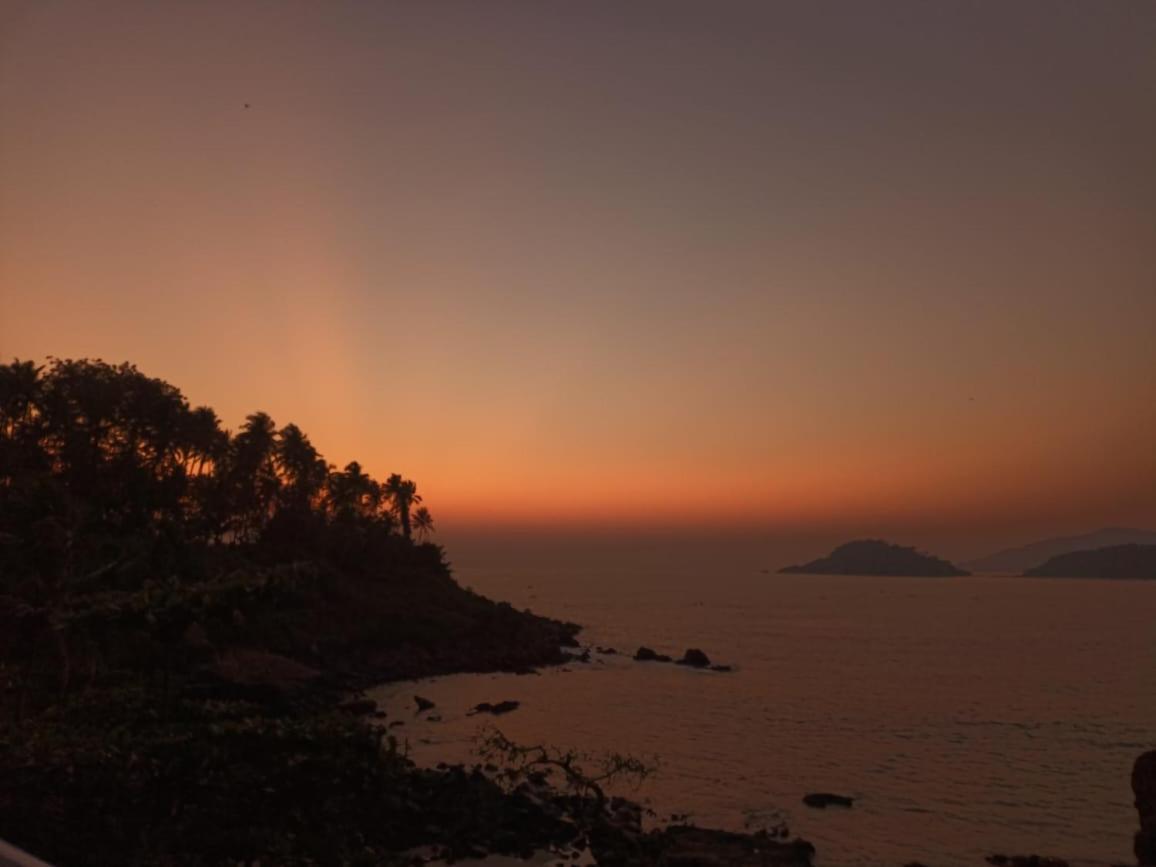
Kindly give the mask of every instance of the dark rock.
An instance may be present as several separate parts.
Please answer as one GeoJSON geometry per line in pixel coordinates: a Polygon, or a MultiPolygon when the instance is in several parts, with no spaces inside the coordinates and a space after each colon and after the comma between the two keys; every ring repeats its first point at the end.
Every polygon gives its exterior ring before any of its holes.
{"type": "Polygon", "coordinates": [[[470,715],[485,713],[489,713],[495,715],[502,715],[514,711],[520,706],[520,702],[511,700],[507,700],[496,703],[483,702],[475,706],[470,715]]]}
{"type": "Polygon", "coordinates": [[[642,810],[641,805],[617,796],[610,799],[609,807],[611,819],[617,827],[633,833],[641,833],[642,827],[642,810]]]}
{"type": "Polygon", "coordinates": [[[656,653],[653,649],[645,646],[640,646],[633,657],[637,661],[672,662],[671,656],[656,653]]]}
{"type": "Polygon", "coordinates": [[[343,712],[355,716],[368,716],[376,713],[378,709],[375,700],[364,698],[345,702],[338,708],[343,712]]]}
{"type": "Polygon", "coordinates": [[[1034,855],[1023,856],[1021,855],[1011,856],[1000,854],[987,855],[985,861],[997,867],[1069,867],[1068,862],[1061,859],[1034,855]]]}
{"type": "Polygon", "coordinates": [[[185,630],[183,634],[183,640],[187,648],[196,652],[212,652],[214,649],[202,624],[198,622],[192,622],[185,630]]]}
{"type": "Polygon", "coordinates": [[[678,664],[700,668],[704,668],[710,666],[710,659],[702,650],[695,648],[691,648],[686,650],[683,656],[678,662],[678,664]]]}
{"type": "Polygon", "coordinates": [[[300,692],[308,688],[320,678],[319,671],[282,655],[258,649],[231,648],[217,655],[214,670],[215,675],[225,683],[254,688],[271,695],[287,695],[300,692]]]}
{"type": "Polygon", "coordinates": [[[605,655],[617,655],[618,651],[612,647],[595,647],[596,652],[605,655]]]}
{"type": "MultiPolygon", "coordinates": [[[[811,867],[815,847],[803,840],[785,842],[774,839],[765,832],[746,834],[681,825],[649,833],[638,838],[641,857],[637,863],[667,867],[811,867]]],[[[595,854],[599,865],[612,864],[609,860],[604,861],[595,854]]]]}
{"type": "Polygon", "coordinates": [[[437,714],[431,714],[426,717],[427,722],[442,722],[442,717],[437,714]]]}
{"type": "Polygon", "coordinates": [[[722,672],[729,672],[733,671],[733,667],[731,665],[721,664],[710,665],[711,671],[722,672]]]}
{"type": "Polygon", "coordinates": [[[434,702],[423,697],[416,695],[413,697],[417,708],[417,712],[419,714],[436,706],[434,702]]]}
{"type": "Polygon", "coordinates": [[[829,793],[811,793],[804,796],[802,800],[804,804],[810,807],[823,809],[829,806],[851,807],[855,798],[852,797],[829,793]]]}
{"type": "Polygon", "coordinates": [[[1156,865],[1156,749],[1145,753],[1138,757],[1134,764],[1131,776],[1131,784],[1135,798],[1135,806],[1139,814],[1140,828],[1134,839],[1134,851],[1139,865],[1156,865]]]}

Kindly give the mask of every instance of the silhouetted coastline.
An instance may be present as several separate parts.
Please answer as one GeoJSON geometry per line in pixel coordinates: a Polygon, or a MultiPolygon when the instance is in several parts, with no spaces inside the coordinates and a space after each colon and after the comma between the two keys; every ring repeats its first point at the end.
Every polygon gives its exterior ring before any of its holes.
{"type": "Polygon", "coordinates": [[[379,484],[354,462],[339,471],[323,460],[300,429],[254,412],[236,434],[223,430],[210,408],[192,408],[177,389],[126,364],[54,359],[45,369],[21,361],[0,369],[0,836],[59,867],[235,864],[374,864],[592,848],[600,863],[647,864],[723,850],[736,862],[807,866],[813,850],[806,842],[682,827],[643,832],[638,806],[607,798],[573,765],[556,780],[534,777],[515,789],[477,767],[417,768],[389,728],[385,713],[357,691],[385,681],[456,672],[521,671],[567,662],[579,628],[484,598],[456,584],[440,547],[418,540],[434,530],[415,483],[396,474],[379,484]]]}

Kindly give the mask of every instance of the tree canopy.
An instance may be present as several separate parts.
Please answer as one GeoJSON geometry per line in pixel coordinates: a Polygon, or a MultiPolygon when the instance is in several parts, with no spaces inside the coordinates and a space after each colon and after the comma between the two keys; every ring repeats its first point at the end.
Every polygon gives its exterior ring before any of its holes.
{"type": "MultiPolygon", "coordinates": [[[[140,372],[133,364],[51,358],[45,367],[18,360],[0,366],[0,562],[4,576],[0,592],[14,592],[13,582],[34,582],[45,592],[144,553],[202,548],[245,548],[279,562],[390,538],[409,540],[412,508],[422,502],[414,482],[395,473],[381,484],[353,461],[340,470],[326,462],[301,429],[292,423],[279,428],[266,412],[253,412],[235,433],[225,429],[210,407],[193,407],[176,387],[140,372]]],[[[432,519],[423,507],[418,527],[423,539],[432,531],[432,519]]]]}

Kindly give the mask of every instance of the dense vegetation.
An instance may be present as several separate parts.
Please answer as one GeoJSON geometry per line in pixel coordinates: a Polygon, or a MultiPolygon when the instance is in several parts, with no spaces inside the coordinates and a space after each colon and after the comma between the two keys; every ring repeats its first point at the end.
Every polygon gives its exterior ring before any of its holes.
{"type": "Polygon", "coordinates": [[[330,864],[383,863],[407,847],[427,843],[462,852],[483,848],[523,849],[558,829],[481,777],[418,771],[380,729],[340,707],[350,690],[384,679],[461,670],[514,669],[560,661],[575,628],[514,610],[461,589],[452,579],[440,548],[424,540],[434,526],[413,482],[396,475],[378,483],[353,462],[339,470],[326,463],[300,429],[255,412],[235,434],[223,429],[212,409],[191,406],[176,388],[126,365],[53,359],[44,369],[21,361],[0,367],[0,835],[59,865],[330,864]],[[532,829],[508,834],[508,822],[533,813],[532,829]]]}
{"type": "Polygon", "coordinates": [[[919,551],[914,548],[892,544],[881,540],[869,539],[849,542],[837,547],[827,556],[802,565],[789,566],[781,569],[780,573],[938,577],[964,576],[968,573],[945,560],[919,551]]]}

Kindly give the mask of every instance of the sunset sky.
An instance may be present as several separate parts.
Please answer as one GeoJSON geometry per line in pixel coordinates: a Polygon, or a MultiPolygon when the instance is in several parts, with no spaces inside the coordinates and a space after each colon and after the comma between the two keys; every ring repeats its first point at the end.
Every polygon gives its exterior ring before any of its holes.
{"type": "Polygon", "coordinates": [[[447,532],[481,526],[662,528],[696,524],[815,534],[878,534],[978,555],[987,546],[1112,524],[1156,525],[1156,2],[1014,2],[501,2],[217,2],[0,0],[0,358],[91,357],[128,361],[175,384],[234,428],[256,408],[303,427],[330,461],[412,476],[447,532]]]}

